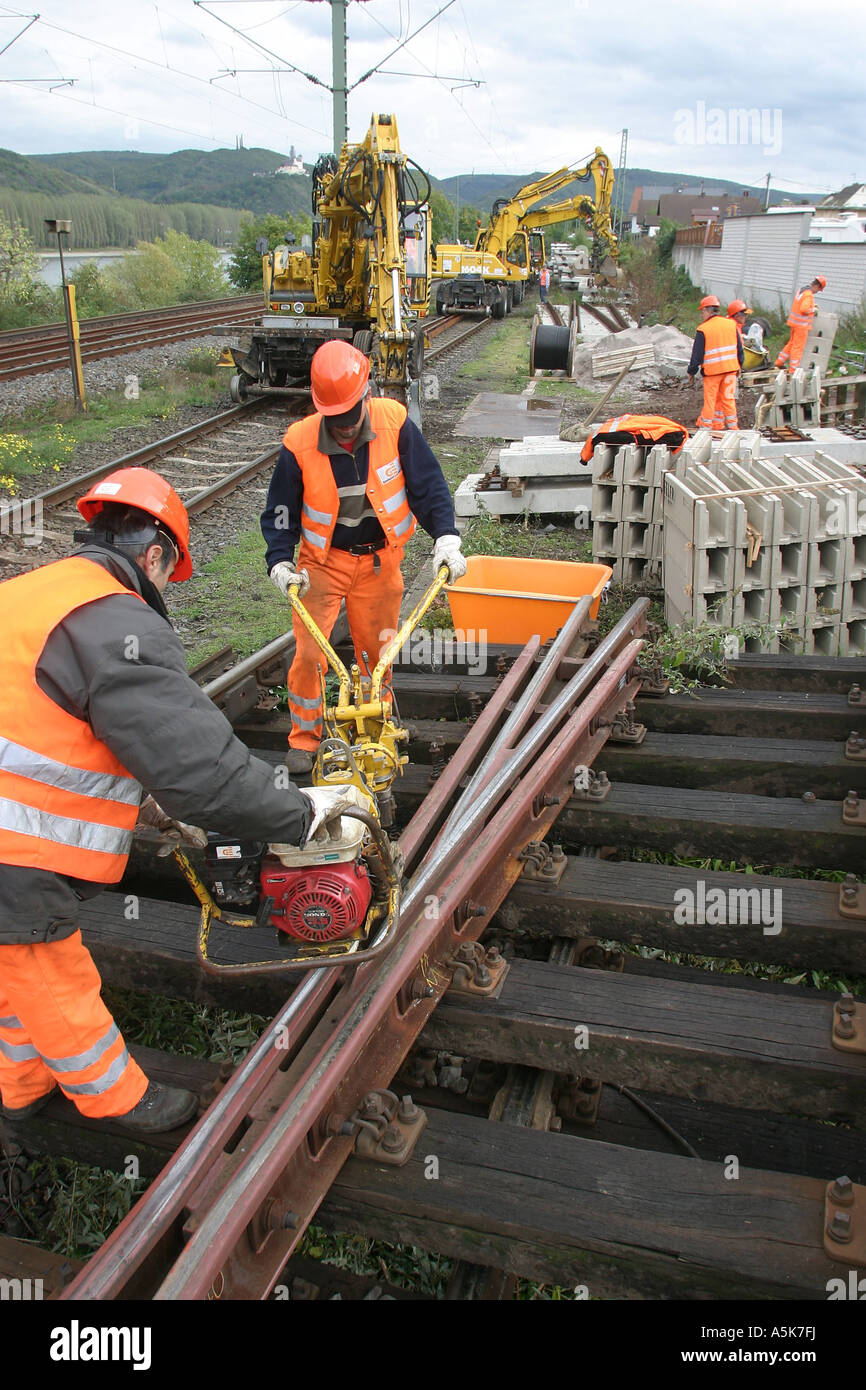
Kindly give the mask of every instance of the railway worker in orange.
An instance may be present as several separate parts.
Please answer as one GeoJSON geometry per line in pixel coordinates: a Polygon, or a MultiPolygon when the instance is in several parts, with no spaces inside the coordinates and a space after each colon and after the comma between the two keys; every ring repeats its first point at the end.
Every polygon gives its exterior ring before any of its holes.
{"type": "Polygon", "coordinates": [[[738,337],[742,339],[746,316],[750,312],[745,301],[739,299],[735,299],[728,304],[727,311],[727,316],[737,325],[738,337]]]}
{"type": "Polygon", "coordinates": [[[137,821],[157,827],[166,853],[179,842],[202,845],[206,834],[187,821],[244,838],[303,843],[330,814],[333,790],[302,792],[248,752],[222,714],[188,675],[184,650],[169,622],[162,596],[168,584],[192,575],[187,511],[169,483],[146,468],[118,469],[93,487],[77,506],[88,524],[76,554],[0,583],[0,917],[0,1092],[4,1119],[25,1120],[43,1106],[57,1087],[87,1117],[114,1117],[132,1134],[171,1129],[191,1118],[198,1104],[195,1094],[150,1081],[133,1058],[100,994],[101,980],[78,927],[79,905],[122,878],[137,821]],[[140,807],[143,787],[151,794],[140,807]]]}
{"type": "MultiPolygon", "coordinates": [[[[456,529],[451,495],[438,461],[400,402],[370,395],[368,358],[348,343],[334,339],[318,348],[311,363],[311,390],[316,412],[287,428],[261,520],[270,577],[283,596],[294,584],[318,627],[329,638],[343,598],[357,662],[362,671],[373,671],[385,640],[398,626],[403,587],[401,564],[404,547],[416,529],[416,519],[434,540],[433,570],[445,564],[453,581],[465,574],[466,564],[456,529]]],[[[288,700],[292,721],[286,764],[291,773],[309,772],[323,733],[320,669],[324,655],[298,619],[293,620],[297,649],[288,675],[288,700]]]]}
{"type": "Polygon", "coordinates": [[[716,431],[738,429],[735,388],[738,373],[743,363],[743,346],[734,320],[720,315],[720,302],[716,296],[706,296],[700,303],[702,322],[697,328],[690,362],[687,370],[689,377],[694,378],[700,369],[703,376],[703,406],[696,423],[698,428],[704,427],[716,431]]]}
{"type": "Polygon", "coordinates": [[[780,352],[775,364],[776,368],[787,368],[790,372],[799,367],[816,311],[814,299],[815,294],[824,291],[827,283],[825,276],[819,275],[814,278],[809,285],[799,290],[794,299],[786,324],[792,329],[788,340],[780,352]]]}

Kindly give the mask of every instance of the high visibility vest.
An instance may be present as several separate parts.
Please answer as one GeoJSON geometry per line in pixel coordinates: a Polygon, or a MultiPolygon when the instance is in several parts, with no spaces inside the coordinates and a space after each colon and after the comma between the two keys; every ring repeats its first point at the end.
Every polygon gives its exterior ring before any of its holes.
{"type": "Polygon", "coordinates": [[[100,883],[118,882],[124,873],[139,808],[142,787],[94,733],[89,723],[64,711],[37,685],[36,668],[50,633],[76,609],[105,596],[132,592],[95,562],[73,556],[0,584],[0,629],[4,633],[0,667],[0,863],[37,868],[100,883]]]}
{"type": "Polygon", "coordinates": [[[734,321],[723,316],[715,315],[699,325],[697,332],[703,334],[705,341],[703,368],[704,375],[713,375],[739,371],[737,347],[737,326],[734,321]]]}
{"type": "MultiPolygon", "coordinates": [[[[409,506],[405,480],[399,457],[399,432],[407,417],[406,407],[388,398],[373,398],[368,403],[371,424],[376,436],[370,441],[366,493],[390,547],[400,548],[406,545],[416,528],[416,520],[409,506]]],[[[318,440],[321,416],[316,413],[288,427],[282,443],[294,454],[301,471],[303,492],[301,516],[301,535],[315,551],[317,558],[324,562],[329,551],[339,512],[339,496],[329,457],[318,449],[318,440]]]]}
{"type": "Polygon", "coordinates": [[[804,288],[795,297],[787,321],[787,325],[793,327],[810,327],[815,314],[814,296],[810,288],[804,288]]]}
{"type": "Polygon", "coordinates": [[[689,432],[683,425],[665,417],[625,414],[610,419],[597,427],[585,443],[581,452],[581,458],[585,463],[591,459],[595,445],[603,441],[607,436],[625,433],[631,435],[635,443],[642,445],[652,445],[660,439],[673,433],[678,433],[681,439],[673,452],[678,452],[689,437],[689,432]]]}

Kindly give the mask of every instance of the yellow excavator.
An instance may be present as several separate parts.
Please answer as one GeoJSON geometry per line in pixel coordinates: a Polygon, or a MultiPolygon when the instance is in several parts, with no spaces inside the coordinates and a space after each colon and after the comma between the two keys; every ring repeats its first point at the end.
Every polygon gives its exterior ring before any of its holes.
{"type": "Polygon", "coordinates": [[[616,284],[622,276],[617,265],[619,250],[611,219],[611,199],[615,174],[610,160],[598,146],[590,160],[581,168],[565,167],[525,186],[511,198],[495,201],[488,226],[479,230],[474,248],[442,243],[434,247],[431,274],[437,284],[435,296],[436,312],[483,310],[500,319],[523,298],[527,284],[532,283],[544,261],[543,227],[578,217],[589,226],[593,239],[590,266],[597,280],[616,284]],[[593,178],[595,199],[580,193],[556,203],[542,202],[576,180],[593,178]]]}
{"type": "Polygon", "coordinates": [[[344,144],[339,157],[323,155],[313,170],[313,233],[309,250],[297,247],[292,233],[272,252],[263,237],[256,246],[263,258],[264,314],[240,348],[230,350],[236,371],[230,382],[231,397],[238,402],[257,392],[296,394],[308,385],[311,358],[321,343],[335,337],[351,341],[371,359],[371,378],[380,393],[401,400],[418,419],[418,384],[423,358],[423,319],[428,309],[429,204],[430,178],[400,150],[396,119],[388,114],[373,115],[364,141],[344,144]]]}

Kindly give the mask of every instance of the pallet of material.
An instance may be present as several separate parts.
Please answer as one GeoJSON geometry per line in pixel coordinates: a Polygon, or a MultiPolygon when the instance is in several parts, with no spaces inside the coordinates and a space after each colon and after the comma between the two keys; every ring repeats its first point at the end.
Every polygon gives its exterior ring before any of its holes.
{"type": "Polygon", "coordinates": [[[627,365],[632,370],[655,365],[655,348],[651,345],[639,348],[623,348],[612,351],[595,353],[592,357],[592,375],[596,379],[618,374],[627,365]]]}

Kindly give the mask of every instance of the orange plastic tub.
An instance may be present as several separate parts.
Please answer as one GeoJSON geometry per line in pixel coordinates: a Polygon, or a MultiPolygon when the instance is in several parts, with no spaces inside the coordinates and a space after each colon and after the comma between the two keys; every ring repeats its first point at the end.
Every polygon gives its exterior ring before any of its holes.
{"type": "Polygon", "coordinates": [[[446,586],[454,627],[464,630],[487,630],[487,641],[509,644],[521,644],[537,633],[543,642],[554,636],[563,625],[581,597],[592,594],[594,601],[589,611],[592,618],[597,617],[601,592],[612,576],[613,570],[606,565],[493,556],[467,556],[467,574],[454,584],[446,586]]]}

